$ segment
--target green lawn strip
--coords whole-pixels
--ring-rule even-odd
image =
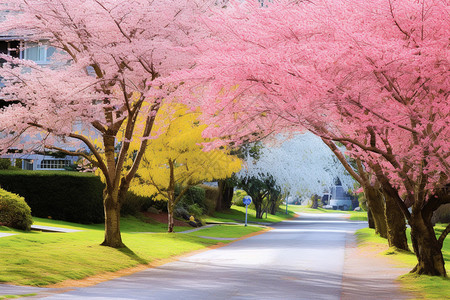
[[[304,205],[290,205],[289,208],[295,212],[298,213],[333,213],[340,212],[342,211],[333,210],[329,210],[321,208],[314,209]]]
[[[166,225],[152,224],[145,223],[136,218],[126,217],[121,220],[122,236],[124,242],[128,248],[116,249],[100,246],[104,234],[102,225],[81,225],[73,223],[43,219],[36,219],[36,223],[48,226],[63,227],[84,230],[80,232],[69,233],[12,231],[17,235],[0,238],[0,255],[2,259],[0,271],[0,282],[9,283],[20,285],[44,286],[72,279],[76,280],[102,273],[115,271],[168,258],[204,248],[224,241],[200,238],[195,234],[166,234]],[[198,231],[198,235],[204,235],[218,237],[240,237],[261,229],[257,227],[232,226],[228,227],[217,226],[217,228],[206,228]],[[174,227],[177,233],[193,227]],[[146,233],[159,231],[159,233]],[[5,227],[1,227],[6,231]]]
[[[7,299],[14,299],[18,298],[27,297],[35,296],[38,294],[34,293],[32,293],[30,294],[14,295],[0,295],[0,300]]]
[[[167,224],[156,222],[147,223],[141,221],[146,219],[141,219],[131,216],[121,217],[121,232],[167,232]],[[41,218],[33,217],[33,225],[37,225],[57,227],[72,229],[85,230],[93,230],[104,231],[104,224],[99,224],[87,225],[68,222],[56,220]],[[192,229],[192,227],[188,226],[176,226],[175,229],[176,232]]]
[[[350,215],[349,220],[352,220],[367,221],[367,212],[363,211],[348,211],[336,210],[319,208],[315,209],[306,206],[298,205],[290,205],[289,208],[295,212],[299,214],[304,213],[316,213],[320,214],[325,213],[337,213],[346,214]]]
[[[11,228],[4,226],[0,226],[0,232],[9,233],[18,234],[16,233],[21,233],[24,231],[20,230],[19,230]]]
[[[242,225],[218,225],[206,228],[196,231],[189,233],[190,235],[197,236],[202,236],[222,238],[237,238],[256,232],[263,230],[264,228],[256,226],[248,226],[246,227]]]
[[[94,230],[72,233],[26,233],[0,239],[0,251],[2,259],[2,267],[0,271],[0,282],[7,282],[22,285],[43,286],[63,281],[69,279],[80,279],[93,275],[106,272],[119,270],[150,262],[156,259],[162,259],[199,249],[200,249],[218,242],[213,240],[208,240],[193,236],[178,234],[157,233],[153,234],[141,234],[123,233],[123,239],[128,249],[115,249],[99,245],[104,233]]]
[[[420,297],[416,299],[449,299],[450,283],[450,279],[441,277],[410,274],[409,273],[398,277],[403,290],[412,292]],[[406,267],[412,269],[417,262],[416,256],[412,253],[398,250],[391,248],[381,253],[384,255],[389,255],[399,267]],[[369,247],[372,245],[386,245],[386,240],[380,237],[375,235],[373,229],[365,228],[357,231],[356,233],[359,245]],[[450,240],[447,238],[444,242],[442,251],[446,266],[447,273],[450,274]],[[439,234],[443,231],[446,225],[440,224],[436,224],[435,229],[436,233]],[[410,250],[412,248],[410,237],[410,230],[408,227],[407,234]]]
[[[245,207],[236,206],[232,206],[230,210],[226,212],[217,212],[212,216],[207,216],[202,219],[206,222],[236,222],[245,223]],[[282,209],[282,205],[276,215],[267,214],[267,216],[265,213],[262,219],[257,219],[255,216],[257,212],[253,209],[248,208],[248,222],[276,223],[294,217],[295,212],[289,209],[287,214],[285,214],[285,210]]]

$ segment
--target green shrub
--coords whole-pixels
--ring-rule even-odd
[[[215,211],[216,205],[217,200],[220,192],[218,187],[211,186],[202,184],[202,185],[198,186],[205,190],[205,198],[206,212],[204,212],[208,215],[213,215]]]
[[[236,190],[234,193],[232,200],[232,203],[237,206],[245,207],[245,204],[243,202],[243,197],[247,195],[247,193],[243,190]]]
[[[22,169],[22,161],[23,163],[22,159],[16,159],[15,162],[15,167],[19,169]]]
[[[203,214],[203,209],[196,203],[189,205],[187,211],[188,209],[189,214],[194,216],[197,217],[201,217]]]
[[[11,160],[6,158],[0,158],[0,170],[6,170],[10,168],[11,166]]]
[[[122,204],[121,209],[121,215],[125,216],[127,215],[138,216],[140,212],[145,211],[147,211],[152,205],[154,201],[153,202],[153,197],[149,197],[139,196],[135,194],[132,192],[127,192],[126,198]]]
[[[8,192],[0,188],[0,225],[18,229],[25,230],[29,231],[32,223],[31,210],[29,206],[25,202],[24,198],[16,194]]]
[[[104,221],[103,203],[102,198],[104,185],[97,176],[90,173],[84,173],[60,171],[48,171],[6,170],[0,172],[0,186],[6,190],[20,195],[25,198],[27,203],[31,208],[33,216],[87,224],[94,223],[100,223]]]
[[[197,204],[200,209],[201,209],[201,213],[199,216],[206,213],[207,209],[205,198],[205,190],[202,188],[198,186],[194,186],[189,188],[187,192],[183,195],[177,206],[182,207],[189,211],[189,206],[194,205],[192,204]],[[177,189],[176,193],[179,193],[179,189]]]

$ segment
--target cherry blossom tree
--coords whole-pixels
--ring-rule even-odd
[[[56,48],[55,62],[49,66],[41,66],[29,61],[21,60],[3,55],[3,59],[7,61],[0,70],[0,75],[5,86],[0,91],[0,99],[16,100],[0,112],[0,128],[2,136],[2,148],[7,149],[12,147],[27,150],[21,138],[25,135],[29,137],[37,136],[42,147],[84,157],[92,162],[102,173],[106,184],[104,195],[105,221],[105,238],[102,246],[123,247],[119,226],[121,202],[137,170],[148,143],[154,121],[165,96],[175,89],[175,85],[165,85],[161,82],[172,71],[190,67],[194,64],[188,51],[180,51],[179,47],[195,49],[191,47],[203,37],[200,27],[193,29],[193,17],[208,9],[208,1],[146,1],[88,0],[84,1],[52,0],[9,0],[0,2],[1,7],[8,10],[7,20],[1,23],[1,32],[39,43],[46,43]],[[130,153],[130,144],[133,140],[140,143],[132,165],[128,170],[123,168],[126,158]],[[80,141],[89,150],[72,151],[56,146],[58,142],[68,143],[72,141]],[[138,127],[140,135],[135,134]]]
[[[431,222],[431,213],[449,197],[433,197],[443,191],[449,180],[450,150],[449,108],[448,103],[450,74],[448,48],[449,44],[448,3],[438,0],[385,0],[365,1],[335,0],[301,1],[280,0],[259,9],[260,4],[251,2],[231,2],[227,9],[204,21],[211,28],[212,38],[202,43],[204,56],[198,62],[198,68],[178,76],[191,85],[190,93],[201,91],[207,104],[204,111],[220,127],[210,127],[209,134],[227,136],[236,142],[259,137],[270,131],[300,130],[305,128],[326,140],[342,142],[346,147],[349,155],[364,162],[364,167],[374,173],[384,192],[395,200],[411,227],[412,244],[418,260],[414,273],[446,276],[441,250],[443,241],[450,230],[450,224],[440,238],[436,238]],[[188,82],[186,78],[202,80]]]

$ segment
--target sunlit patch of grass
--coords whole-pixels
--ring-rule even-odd
[[[364,246],[368,244],[368,243],[381,244],[385,245],[387,242],[387,240],[375,234],[373,229],[369,228],[363,228],[358,230],[357,230],[355,234],[357,238],[359,247],[360,246]]]
[[[232,222],[245,223],[245,212],[246,208],[238,206],[232,206],[230,210],[225,212],[217,212],[212,216],[206,216],[203,221],[210,222]],[[248,222],[276,223],[284,220],[289,219],[295,216],[295,212],[288,208],[288,214],[285,213],[285,210],[282,205],[276,215],[264,214],[262,219],[256,219],[256,212],[254,209],[248,208]]]
[[[411,292],[420,296],[416,299],[450,299],[449,293],[450,289],[450,279],[442,277],[422,275],[408,273],[399,277],[403,290]],[[367,228],[357,230],[356,234],[359,246],[364,247],[369,250],[378,247],[387,247],[387,240],[376,235],[375,234],[373,229]],[[413,269],[418,262],[414,253],[393,248],[390,248],[380,253],[383,255],[387,255],[392,258],[394,264],[398,266]],[[447,272],[448,275],[450,272],[450,240],[447,238],[444,242],[442,250]],[[444,230],[446,225],[442,224],[437,224],[435,227],[435,232],[439,235]],[[410,249],[412,249],[410,237],[410,230],[408,227],[407,234]]]
[[[112,272],[142,264],[146,264],[156,260],[164,259],[217,244],[219,240],[206,239],[190,234],[166,233],[166,225],[144,223],[138,218],[127,217],[121,220],[122,238],[128,248],[116,249],[99,245],[103,240],[103,225],[82,225],[73,223],[43,219],[36,219],[36,224],[57,227],[63,227],[84,230],[79,232],[68,233],[12,231],[16,235],[0,238],[0,256],[2,260],[2,266],[0,270],[0,282],[4,282],[21,285],[44,286],[71,279],[75,280],[107,272]],[[237,237],[247,235],[250,229],[232,231],[232,235]],[[175,231],[181,231],[192,227],[176,227]],[[219,231],[213,230],[210,234],[222,235]],[[1,230],[11,232],[8,228],[2,226]]]
[[[216,226],[205,228],[188,234],[198,236],[202,236],[222,238],[236,238],[259,231],[264,230],[264,228],[253,226],[247,226],[247,227],[240,225],[218,225]]]
[[[433,276],[410,274],[400,276],[399,280],[400,280],[403,289],[407,291],[413,292],[419,296],[416,300],[423,299],[437,299],[441,300],[446,299],[450,299],[449,293],[450,289],[450,279],[448,278]]]
[[[362,221],[367,221],[367,212],[363,211],[349,211],[337,210],[320,208],[314,209],[306,206],[298,205],[291,205],[290,208],[295,212],[300,214],[303,213],[316,213],[320,214],[325,213],[335,213],[348,214],[349,216],[349,220]]]
[[[19,298],[26,297],[36,296],[38,294],[34,293],[32,293],[30,294],[14,295],[0,295],[0,300],[7,299],[15,299]]]

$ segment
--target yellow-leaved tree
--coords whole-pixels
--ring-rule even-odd
[[[185,106],[181,104],[172,104],[161,108],[160,116],[166,116],[162,119],[155,118],[155,132],[160,134],[149,141],[141,164],[137,172],[137,176],[131,188],[134,193],[145,196],[155,195],[156,199],[167,201],[168,215],[168,232],[173,232],[174,222],[174,207],[189,188],[203,182],[227,178],[241,169],[241,160],[236,156],[230,155],[227,149],[218,149],[204,152],[202,144],[211,141],[202,137],[202,133],[206,126],[201,124],[198,120],[200,112],[192,112]],[[179,187],[180,192],[176,195],[174,187]]]

